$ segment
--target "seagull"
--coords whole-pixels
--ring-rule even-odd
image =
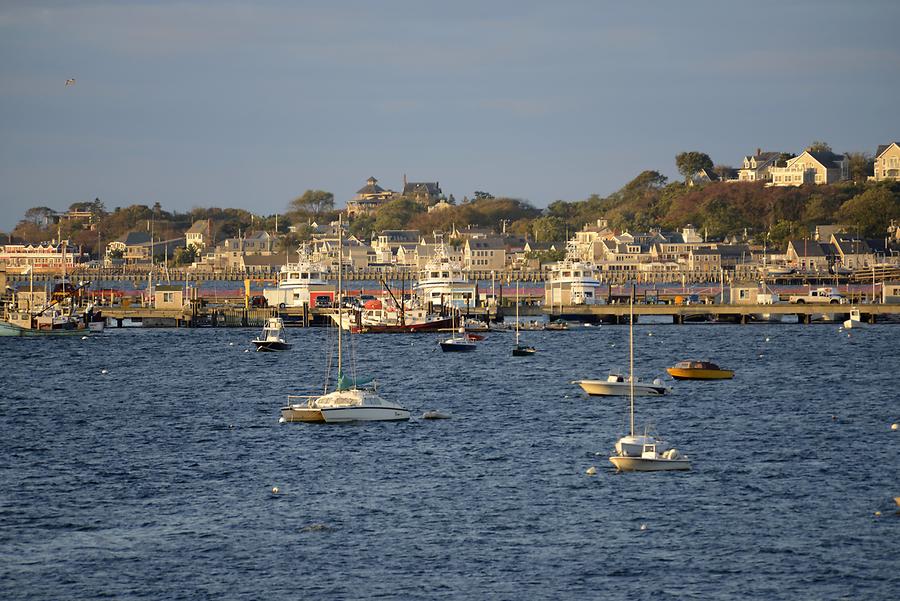
[[[70,78],[66,80],[65,85],[67,87],[71,85],[75,85],[76,80],[74,79],[76,78]]]

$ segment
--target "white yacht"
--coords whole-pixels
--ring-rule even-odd
[[[283,319],[276,317],[267,319],[267,320],[260,337],[252,341],[258,352],[269,352],[287,350],[292,346],[286,340]]]
[[[861,314],[859,309],[854,307],[855,308],[851,308],[849,316],[843,323],[843,328],[850,329],[863,326],[865,322],[863,322],[861,318]]]
[[[436,307],[444,306],[462,309],[468,306],[474,307],[476,292],[476,285],[470,281],[464,272],[462,264],[458,261],[451,259],[446,247],[442,242],[435,246],[434,254],[420,271],[418,281],[415,287],[417,294],[426,306],[430,304]]]
[[[573,242],[568,242],[566,258],[552,266],[545,287],[545,304],[551,307],[558,306],[606,304],[600,293],[601,284],[597,276],[597,269],[594,264],[581,260],[578,256],[577,248]]]
[[[328,270],[324,263],[314,258],[307,246],[303,245],[298,248],[298,259],[296,263],[286,263],[280,270],[277,286],[273,288],[267,288],[263,290],[263,294],[269,306],[283,309],[289,307],[301,307],[306,304],[311,307],[316,305],[313,292],[321,291],[324,296],[330,296],[334,292],[328,289],[328,284],[326,280]]]

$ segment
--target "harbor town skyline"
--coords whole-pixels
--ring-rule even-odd
[[[890,28],[900,18],[900,6],[885,1],[853,6],[835,2],[763,3],[761,10],[740,12],[713,2],[694,2],[689,10],[657,1],[637,7],[577,1],[554,7],[532,2],[458,3],[451,8],[395,1],[373,7],[363,3],[243,6],[200,2],[173,4],[87,2],[72,6],[38,2],[5,4],[0,10],[1,152],[0,230],[9,231],[29,206],[59,207],[100,197],[110,206],[156,203],[181,212],[196,206],[254,207],[260,214],[277,214],[306,189],[330,190],[341,207],[370,174],[396,190],[405,174],[412,181],[436,181],[459,200],[479,190],[526,200],[540,208],[558,199],[573,201],[610,193],[647,168],[678,178],[672,157],[685,150],[705,151],[717,164],[735,165],[758,147],[798,152],[817,139],[826,141],[838,152],[874,152],[877,145],[897,139],[895,108],[900,85],[895,77],[900,48]]]

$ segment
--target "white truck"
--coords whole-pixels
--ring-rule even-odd
[[[829,287],[822,287],[810,291],[805,294],[789,296],[789,302],[796,304],[845,304],[848,300],[833,288]]]

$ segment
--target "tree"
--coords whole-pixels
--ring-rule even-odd
[[[832,148],[826,142],[820,141],[813,141],[806,149],[806,151],[811,152],[832,152]]]
[[[676,166],[678,170],[684,177],[686,182],[692,176],[702,169],[706,169],[711,170],[713,167],[713,163],[710,157],[704,153],[696,151],[688,151],[677,154],[675,158]]]
[[[491,199],[495,198],[493,195],[487,192],[481,191],[475,191],[474,194],[474,200]]]
[[[900,219],[900,195],[884,184],[872,187],[844,203],[838,211],[838,215],[842,222],[856,226],[861,235],[875,237],[883,236],[892,220]]]
[[[862,152],[848,152],[844,154],[848,158],[849,164],[849,176],[852,181],[857,182],[865,182],[868,176],[873,174],[874,170],[874,158],[866,153]]]
[[[27,210],[24,215],[24,220],[30,223],[32,223],[41,227],[46,227],[51,221],[56,212],[48,207],[34,207]]]
[[[375,221],[373,225],[375,231],[379,231],[393,229],[405,229],[414,215],[425,211],[421,204],[409,198],[399,198],[388,202],[378,208],[375,217]]]
[[[565,239],[567,230],[566,222],[562,218],[551,216],[537,218],[531,221],[530,231],[536,242],[548,242],[561,240]]]
[[[787,220],[781,220],[773,225],[769,232],[769,240],[777,245],[784,246],[788,240],[805,238],[809,234],[808,230],[799,223]]]
[[[173,257],[173,263],[177,266],[189,265],[195,261],[198,255],[197,250],[194,245],[189,245],[186,247],[179,247],[175,249]]]
[[[332,193],[320,190],[307,190],[299,197],[290,202],[290,209],[299,212],[307,213],[315,215],[320,215],[321,213],[333,210],[334,206],[334,196]]]

